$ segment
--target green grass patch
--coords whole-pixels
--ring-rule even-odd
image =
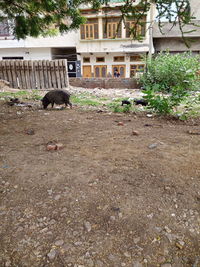
[[[37,90],[28,91],[22,90],[21,90],[17,92],[0,92],[0,98],[7,98],[5,99],[14,98],[19,98],[21,100],[27,99],[32,100],[41,100],[42,97],[38,94]]]
[[[72,103],[77,104],[83,106],[100,106],[103,104],[95,98],[96,99],[92,99],[88,97],[85,96],[87,95],[74,96],[73,94],[70,98]]]

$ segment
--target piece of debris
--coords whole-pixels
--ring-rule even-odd
[[[200,135],[200,130],[199,132],[197,131],[188,130],[187,133],[193,135]]]
[[[35,133],[34,129],[26,129],[25,132],[25,134],[30,135],[34,135]]]
[[[66,109],[62,106],[58,106],[54,108],[57,110],[61,110]]]
[[[55,249],[51,249],[49,253],[47,255],[50,260],[52,260],[56,257],[57,253],[57,250]]]
[[[64,148],[64,145],[61,143],[57,143],[56,146],[56,150],[60,150]]]
[[[154,115],[150,114],[145,115],[150,118],[150,117],[154,117],[152,116]]]
[[[158,145],[159,144],[155,143],[153,144],[152,144],[148,146],[150,148],[148,149],[153,149],[157,147]]]
[[[92,230],[92,226],[91,226],[90,222],[86,222],[88,221],[84,222],[84,226],[88,233],[89,232]]]
[[[56,143],[55,141],[51,141],[47,143],[46,147],[47,151],[60,150],[64,148],[64,145],[61,143]]]
[[[48,144],[46,148],[47,148],[48,151],[56,150],[56,145],[54,144]]]
[[[115,212],[120,212],[120,208],[118,207],[111,207],[111,210]]]
[[[132,131],[132,135],[138,136],[139,134],[139,132],[134,130]]]
[[[7,104],[7,105],[11,106],[15,106],[13,105],[20,107],[32,107],[35,105],[32,103],[33,104],[29,103],[22,102],[17,98],[11,98],[10,100],[6,102]]]
[[[144,124],[145,127],[153,127],[153,125],[151,124]],[[147,115],[148,115],[148,114],[147,113]]]
[[[118,124],[116,125],[120,126],[124,126],[124,123],[122,122],[118,122]]]
[[[178,249],[182,250],[185,244],[185,242],[183,241],[177,241],[175,244],[177,248],[180,248]]]
[[[16,104],[19,104],[20,102],[18,98],[11,98],[10,100],[6,102],[9,106],[12,106]]]
[[[165,226],[164,229],[167,233],[171,233],[171,229],[167,226]]]

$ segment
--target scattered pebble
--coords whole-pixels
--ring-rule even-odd
[[[57,253],[58,252],[54,249],[51,249],[51,250],[47,255],[50,260],[52,260],[56,257]]]
[[[185,244],[185,242],[183,241],[177,241],[175,245],[176,245],[176,247],[180,249],[181,250],[182,250]]]
[[[139,134],[139,132],[134,130],[132,131],[132,135],[138,136]]]
[[[88,233],[89,232],[90,232],[92,228],[90,222],[84,222],[84,226]]]
[[[154,115],[150,114],[145,115],[150,118],[153,117],[153,116]]]
[[[56,195],[54,199],[56,200],[56,201],[60,199],[62,197],[60,195]]]
[[[35,133],[34,129],[27,129],[26,131],[25,129],[25,134],[30,135],[34,135]]]
[[[158,145],[159,144],[155,143],[153,144],[152,144],[148,146],[150,148],[148,149],[153,149],[157,147]]]
[[[56,246],[62,246],[64,243],[64,241],[62,240],[57,240],[55,243]]]

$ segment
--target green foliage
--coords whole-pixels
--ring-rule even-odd
[[[111,109],[112,112],[117,113],[124,113],[135,112],[136,110],[134,106],[128,105],[121,106],[121,99],[116,99],[116,100],[112,102],[107,105],[109,109]]]
[[[162,53],[152,59],[147,59],[147,71],[141,78],[141,82],[145,88],[147,87],[156,91],[171,92],[174,88],[178,87],[183,90],[194,90],[200,87],[200,81],[197,72],[200,68],[200,56],[193,56],[189,53],[187,53],[172,55],[167,52],[166,53]]]
[[[18,98],[21,100],[26,100],[24,99],[33,100],[41,100],[42,96],[40,95],[39,94],[37,90],[25,91],[27,90],[18,90],[20,91],[12,92],[0,92],[0,99],[3,98],[3,99]]]
[[[156,58],[151,59],[147,59],[147,71],[141,78],[141,84],[148,90],[144,91],[145,97],[149,103],[148,107],[161,114],[169,114],[182,102],[189,92],[199,89],[200,83],[199,77],[196,72],[200,70],[200,56],[193,56],[189,53],[180,54],[172,55],[167,52],[159,54]],[[159,94],[154,92],[162,92]]]
[[[98,9],[102,4],[107,6],[109,8],[111,1],[105,0],[27,0],[1,0],[0,5],[1,15],[0,19],[3,20],[8,18],[13,23],[12,30],[17,39],[24,38],[28,36],[36,37],[40,35],[44,36],[48,35],[52,36],[58,31],[64,33],[70,30],[79,28],[79,26],[85,22],[85,18],[81,14],[79,10],[80,5],[90,4],[93,9]],[[190,4],[189,0],[155,0],[149,1],[145,0],[141,0],[136,3],[130,0],[121,1],[122,5],[120,7],[121,15],[120,24],[129,16],[135,20],[137,25],[143,26],[144,22],[142,21],[151,8],[151,2],[155,4],[158,11],[157,20],[161,22],[164,16],[170,23],[175,17],[177,22],[179,20],[178,26],[183,34],[183,26],[190,23],[193,18],[190,14]],[[130,29],[133,39],[141,40],[141,36],[135,27]],[[159,22],[160,27],[161,29],[161,24]]]
[[[175,108],[180,104],[187,95],[188,93],[187,91],[182,89],[183,88],[176,87],[175,86],[169,95],[167,95],[162,93],[158,94],[156,94],[154,90],[150,89],[143,92],[145,93],[144,97],[148,102],[148,108],[152,109],[157,113],[165,115],[171,113],[173,110]]]

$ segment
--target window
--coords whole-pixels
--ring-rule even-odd
[[[125,61],[125,57],[123,56],[115,56],[114,58],[114,62],[124,62]]]
[[[0,24],[0,35],[1,37],[6,36],[10,36],[9,27],[9,25],[7,19],[5,19],[1,21]]]
[[[130,61],[141,61],[142,60],[142,56],[138,54],[136,54],[131,56],[130,57]]]
[[[125,68],[126,70],[125,65],[113,65],[112,68],[113,73],[113,77],[114,77],[114,73],[116,70],[120,73],[120,77],[123,78],[125,77]]]
[[[82,41],[83,40],[85,39],[86,40],[90,40],[97,39],[99,38],[98,27],[98,19],[88,19],[87,23],[80,26],[80,32]]]
[[[83,57],[83,63],[90,63],[90,57]]]
[[[117,23],[108,23],[107,26],[107,38],[115,38],[117,34]]]
[[[106,18],[108,19],[103,19],[103,38],[105,38],[106,40],[106,38],[110,39],[115,38],[121,38],[121,24],[119,24],[119,18]]]
[[[98,65],[99,66],[94,66],[94,73],[96,78],[101,77],[101,78],[105,78],[107,75],[107,66],[103,65],[102,66]]]
[[[144,37],[146,32],[146,19],[142,19],[144,20],[140,20],[137,24],[136,26],[136,21],[132,20],[128,21],[126,21],[126,38],[129,38],[133,36],[133,34],[135,34],[140,35]]]
[[[105,62],[105,58],[103,57],[96,57],[96,62]]]
[[[130,65],[130,77],[137,77],[139,75],[144,73],[144,71],[145,65],[143,64],[133,64],[135,65]]]

